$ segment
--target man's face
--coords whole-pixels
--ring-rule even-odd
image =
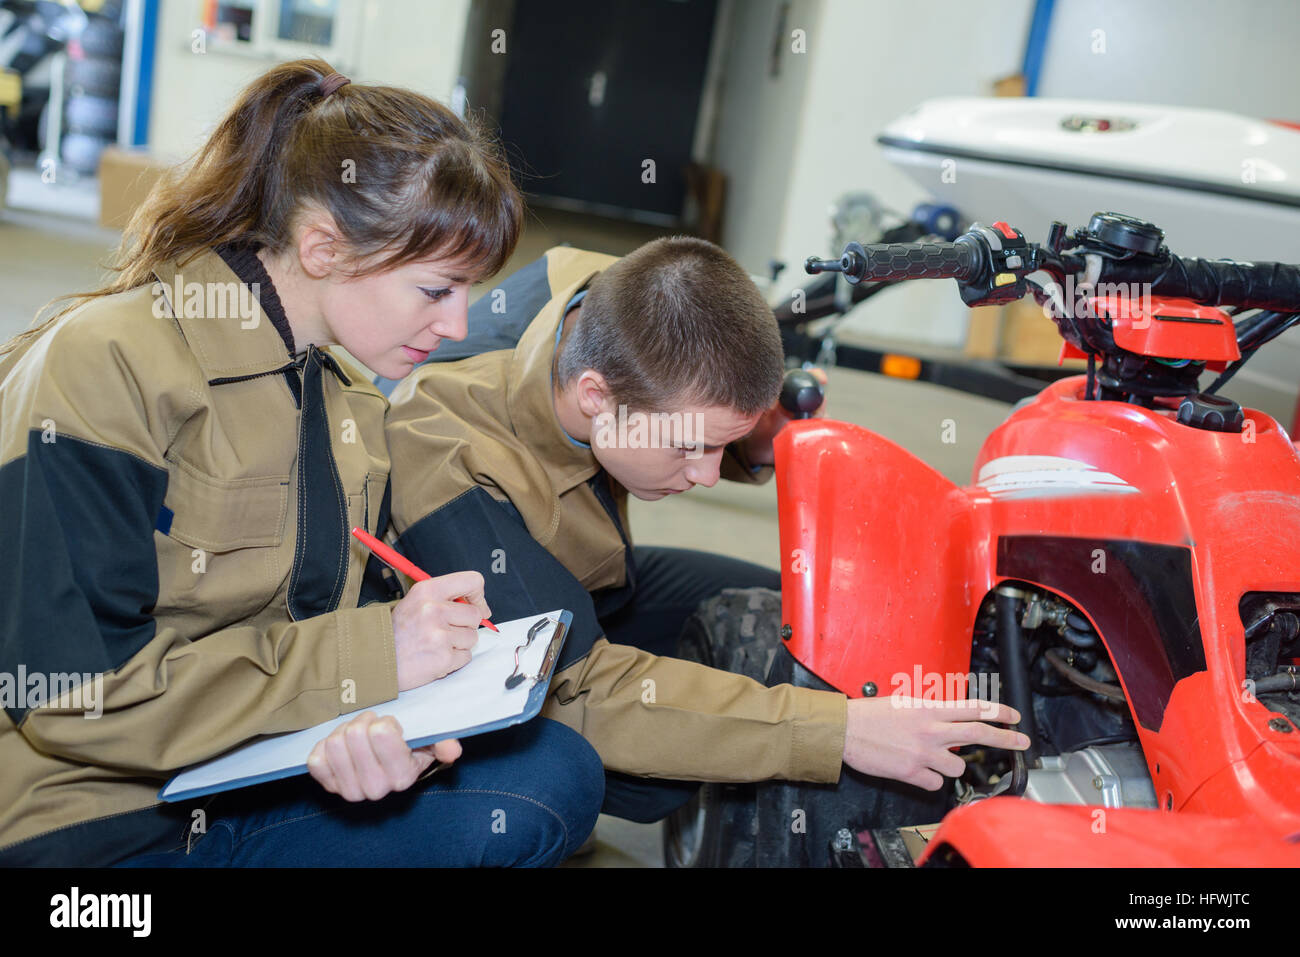
[[[400,379],[408,374],[447,338],[458,342],[467,335],[468,292],[473,279],[465,266],[449,260],[431,259],[356,278],[333,281],[322,303],[323,317],[332,339],[373,372],[390,379]]]
[[[673,413],[647,413],[632,411],[614,404],[611,399],[592,423],[591,444],[596,460],[631,494],[642,500],[654,501],[699,485],[711,487],[718,481],[722,456],[726,445],[748,434],[759,420],[760,414],[746,415],[725,406],[684,405]]]

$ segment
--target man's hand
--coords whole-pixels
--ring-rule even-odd
[[[748,436],[743,439],[745,456],[751,465],[774,465],[773,441],[782,428],[795,418],[780,403],[779,398],[762,416]],[[813,368],[808,370],[821,384],[824,390],[828,383],[828,377],[825,371],[819,368]],[[824,403],[812,417],[822,417],[825,407]]]
[[[1009,706],[978,700],[937,702],[897,696],[855,699],[848,701],[848,723],[843,762],[862,773],[894,779],[935,792],[943,785],[944,777],[960,777],[966,763],[949,749],[974,744],[1009,750],[1025,750],[1031,742],[1025,734],[979,722],[980,717],[1002,724],[1018,724],[1021,715]]]
[[[408,594],[392,607],[392,617],[396,654],[396,666],[399,691],[409,690],[456,671],[469,662],[478,639],[478,628],[482,619],[490,618],[490,610],[484,598],[484,579],[477,571],[463,571],[415,583]],[[463,596],[468,603],[456,602]]]
[[[380,719],[372,711],[366,711],[335,730],[313,748],[307,763],[310,774],[328,791],[338,794],[348,801],[378,800],[393,792],[408,789],[435,760],[448,765],[460,757],[462,750],[458,740],[448,739],[413,751],[406,745],[399,722],[390,715]]]

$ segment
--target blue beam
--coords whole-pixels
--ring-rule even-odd
[[[143,0],[139,67],[132,140],[132,146],[146,146],[148,141],[152,86],[156,45],[158,14],[158,0]]]
[[[1042,65],[1047,45],[1054,0],[1036,0],[1025,49],[1022,72],[1025,78],[1026,92],[1027,97],[1036,95]]]

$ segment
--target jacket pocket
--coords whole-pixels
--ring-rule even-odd
[[[173,513],[168,536],[188,545],[216,553],[227,552],[242,548],[278,546],[283,540],[289,504],[289,475],[282,475],[226,480],[206,475],[179,458],[169,458],[169,483],[164,504]]]
[[[364,496],[365,500],[364,514],[365,528],[369,530],[374,530],[379,519],[385,490],[388,482],[388,472],[383,472],[372,471],[367,473]],[[387,529],[379,528],[374,531],[375,535],[382,538]]]

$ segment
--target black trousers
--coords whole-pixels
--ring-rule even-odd
[[[656,655],[676,656],[678,637],[687,620],[699,604],[726,588],[761,587],[780,590],[780,572],[757,565],[710,553],[684,549],[634,546],[633,556],[636,568],[636,588],[629,603],[600,621],[610,643],[631,645]],[[607,771],[603,812],[632,821],[647,823],[658,821],[690,800],[700,782],[651,779]]]

